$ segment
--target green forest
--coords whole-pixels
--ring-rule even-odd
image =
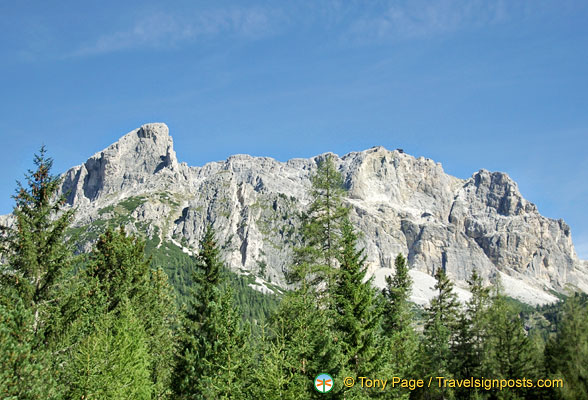
[[[109,228],[98,237],[89,253],[77,254],[75,238],[68,234],[75,213],[58,194],[61,179],[52,174],[52,162],[43,148],[15,194],[14,223],[1,229],[0,246],[0,399],[293,399],[588,399],[588,302],[585,294],[569,294],[556,304],[533,308],[504,296],[499,280],[488,287],[475,270],[468,280],[472,298],[464,304],[459,303],[452,283],[441,267],[435,271],[436,297],[423,309],[409,302],[412,284],[405,255],[395,255],[395,274],[386,279],[386,287],[379,291],[366,276],[366,256],[358,244],[358,233],[350,221],[342,177],[328,155],[319,165],[309,192],[311,204],[300,216],[299,242],[286,275],[291,289],[278,296],[264,295],[250,288],[246,277],[233,274],[224,264],[213,226],[208,226],[194,257],[118,229]],[[317,388],[316,377],[325,373],[333,378]]]

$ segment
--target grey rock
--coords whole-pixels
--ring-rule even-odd
[[[504,173],[481,170],[465,181],[446,174],[440,164],[422,157],[417,159],[400,150],[390,151],[381,146],[334,158],[348,189],[346,201],[351,208],[352,221],[361,233],[361,245],[366,249],[369,271],[376,276],[376,284],[382,286],[384,276],[392,271],[394,258],[400,252],[407,256],[417,282],[430,286],[428,277],[441,267],[463,288],[473,269],[478,270],[488,283],[498,276],[507,281],[504,285],[510,295],[532,304],[554,301],[551,290],[562,292],[569,288],[588,291],[588,263],[579,260],[574,250],[570,229],[562,220],[554,220],[541,216],[534,205],[522,197],[516,184]],[[284,271],[291,261],[292,247],[296,242],[297,213],[308,204],[309,179],[324,154],[310,159],[293,159],[283,163],[267,157],[237,155],[199,167],[190,167],[177,161],[166,124],[147,124],[123,136],[120,140],[64,174],[62,193],[66,194],[69,204],[77,208],[76,226],[86,226],[102,219],[113,219],[127,208],[130,215],[124,222],[129,230],[171,241],[189,251],[195,250],[207,224],[214,224],[224,248],[225,260],[235,271],[257,275],[263,281],[285,287]],[[415,288],[421,295],[430,288]]]

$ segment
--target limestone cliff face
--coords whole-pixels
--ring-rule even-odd
[[[70,169],[65,175],[63,186],[63,191],[68,194],[68,200],[71,204],[86,205],[106,195],[129,189],[137,184],[147,183],[150,178],[160,172],[167,175],[171,175],[178,170],[176,155],[173,149],[173,142],[166,124],[146,124],[140,128],[128,133],[117,142],[88,159],[83,165]]]
[[[383,284],[383,276],[391,272],[395,256],[400,252],[408,256],[415,282],[415,292],[429,297],[430,276],[438,268],[443,268],[462,285],[476,267],[487,280],[499,274],[508,293],[530,303],[540,303],[554,300],[547,290],[563,291],[568,285],[588,292],[588,267],[575,254],[569,227],[563,222],[541,217],[534,205],[522,198],[515,183],[506,174],[481,170],[465,181],[446,174],[440,164],[424,158],[417,159],[400,151],[391,151],[378,147],[334,158],[349,190],[346,199],[352,210],[352,221],[363,234],[361,241],[367,252],[370,272],[375,275],[376,284]],[[308,204],[309,179],[322,156],[279,162],[272,159],[238,155],[199,167],[178,164],[167,126],[163,124],[148,124],[125,135],[116,143],[65,173],[62,190],[71,205],[78,208],[76,224],[87,232],[99,231],[105,221],[126,225],[129,230],[171,241],[186,251],[194,251],[207,223],[213,223],[223,245],[226,262],[235,270],[256,275],[261,290],[267,282],[284,286],[284,271],[291,259],[291,248],[296,242],[297,213]]]

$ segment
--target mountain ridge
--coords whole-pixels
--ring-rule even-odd
[[[345,201],[351,208],[351,220],[361,233],[360,243],[366,250],[369,271],[378,287],[383,285],[384,276],[392,272],[394,256],[400,252],[407,256],[415,284],[413,300],[423,303],[431,297],[431,276],[437,268],[445,268],[449,276],[462,288],[475,267],[488,283],[500,275],[507,294],[533,305],[555,301],[554,293],[574,289],[588,292],[588,262],[578,259],[574,249],[569,226],[562,220],[549,219],[540,215],[535,205],[522,197],[515,182],[505,173],[480,170],[465,180],[445,173],[440,163],[423,157],[415,158],[399,149],[391,151],[379,146],[341,156],[327,153],[306,159],[298,157],[281,163],[269,157],[255,157],[244,154],[235,155],[197,167],[178,162],[169,130],[164,123],[150,123],[125,134],[119,140],[63,174],[62,193],[67,194],[68,203],[78,209],[73,226],[86,229],[86,248],[99,231],[109,224],[120,224],[151,239],[171,241],[186,251],[194,251],[206,225],[213,222],[218,233],[227,264],[235,271],[255,275],[259,291],[270,286],[285,287],[284,273],[296,242],[296,214],[308,204],[309,179],[321,159],[331,154],[343,176],[347,192]],[[460,288],[462,298],[467,298],[468,293]]]

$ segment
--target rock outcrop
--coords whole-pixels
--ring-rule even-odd
[[[501,276],[508,294],[533,304],[556,300],[548,291],[563,291],[570,288],[588,291],[588,269],[586,263],[578,259],[573,246],[570,229],[562,220],[553,220],[541,216],[534,205],[522,198],[516,184],[506,174],[481,170],[465,181],[446,174],[439,163],[421,157],[417,159],[401,151],[377,147],[335,158],[348,190],[346,201],[352,209],[352,222],[363,233],[361,243],[366,249],[370,272],[375,275],[376,284],[383,284],[383,276],[392,272],[394,257],[400,252],[408,256],[418,297],[427,298],[431,275],[439,268],[444,268],[461,287],[475,267],[488,282],[497,275]],[[292,245],[296,243],[297,213],[308,204],[309,179],[323,155],[308,159],[298,159],[282,162],[267,158],[238,155],[199,167],[190,167],[177,161],[166,124],[148,124],[125,135],[116,143],[65,173],[62,189],[71,205],[77,207],[76,225],[88,232],[98,231],[107,222],[126,225],[129,230],[171,241],[188,251],[195,250],[206,225],[213,223],[224,246],[225,260],[235,270],[256,275],[260,281],[284,286],[284,270],[290,261]]]

